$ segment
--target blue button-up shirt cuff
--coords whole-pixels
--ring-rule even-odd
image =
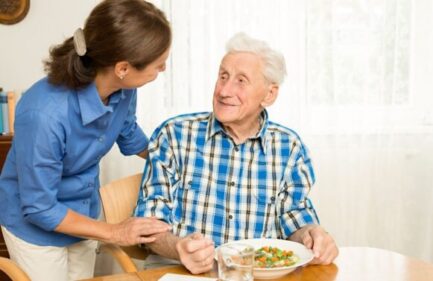
[[[28,221],[38,226],[47,231],[52,231],[59,225],[66,215],[68,208],[64,205],[58,203],[51,208],[37,213],[28,214],[25,216]]]
[[[312,224],[319,224],[319,221],[313,209],[305,209],[293,211],[282,216],[281,224],[282,230],[284,236],[283,239],[287,239],[296,231],[304,226]]]
[[[123,155],[134,155],[139,153],[143,151],[148,148],[149,140],[142,130],[138,128],[139,129],[135,130],[134,134],[127,139],[127,140],[119,138],[117,142],[119,146],[119,148]]]

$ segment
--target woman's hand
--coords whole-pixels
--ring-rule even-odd
[[[127,246],[145,243],[149,243],[154,241],[157,239],[153,235],[165,232],[171,230],[171,226],[165,222],[161,221],[154,217],[144,218],[132,217],[127,219],[120,223],[113,225],[112,230],[112,234],[109,243],[116,244],[122,246]]]

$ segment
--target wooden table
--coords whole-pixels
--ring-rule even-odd
[[[344,247],[340,249],[340,254],[333,264],[325,266],[307,266],[299,269],[281,278],[273,280],[282,281],[433,281],[433,264],[428,263],[396,253],[391,251],[373,248],[363,247]],[[154,269],[149,269],[134,273],[114,275],[85,279],[89,281],[156,281],[167,273],[173,273],[190,275],[188,271],[182,266],[170,266]],[[199,276],[217,277],[216,266],[214,270]]]

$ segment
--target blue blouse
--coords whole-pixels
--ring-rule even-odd
[[[38,245],[67,246],[82,239],[53,231],[64,218],[68,209],[96,219],[100,213],[99,192],[99,162],[116,141],[123,155],[137,154],[148,147],[148,139],[136,123],[136,89],[123,89],[111,95],[107,106],[103,104],[98,94],[94,83],[81,90],[73,90],[50,85],[45,77],[33,85],[22,97],[17,106],[13,142],[0,177],[0,223],[16,236],[26,241]]]

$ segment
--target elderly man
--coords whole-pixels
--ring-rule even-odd
[[[135,216],[156,216],[172,225],[172,232],[160,234],[155,243],[146,244],[154,252],[162,256],[178,260],[193,273],[201,273],[212,269],[215,246],[234,240],[253,238],[272,238],[287,239],[302,243],[313,250],[316,264],[330,264],[339,253],[333,238],[318,224],[318,218],[308,195],[315,180],[310,158],[307,149],[295,132],[269,120],[266,108],[274,103],[286,72],[284,58],[281,54],[273,50],[264,42],[251,38],[244,34],[237,34],[227,43],[227,52],[221,62],[213,98],[213,112],[186,114],[169,119],[156,129],[149,145],[149,158],[146,164],[142,187],[135,212]]]

